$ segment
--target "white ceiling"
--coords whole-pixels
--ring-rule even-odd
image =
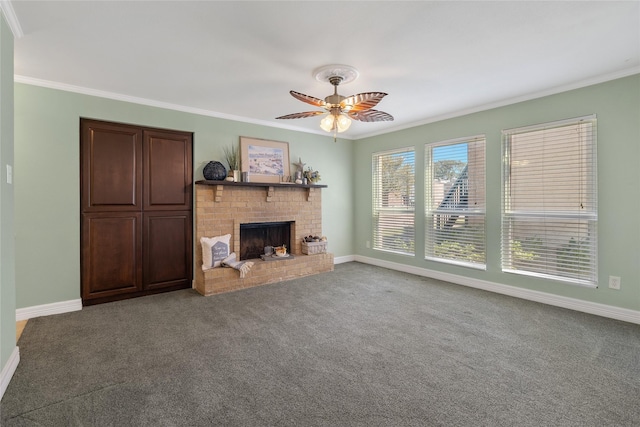
[[[274,120],[277,116],[316,109],[289,96],[289,89],[322,98],[332,93],[332,85],[314,80],[313,70],[326,64],[346,64],[356,67],[361,75],[356,81],[339,87],[339,93],[345,95],[378,90],[390,94],[375,107],[396,117],[393,123],[354,123],[344,137],[359,138],[607,80],[640,72],[640,1],[513,1],[509,2],[293,1],[15,1],[0,0],[5,12],[15,11],[14,33],[21,30],[23,35],[15,39],[15,72],[17,81],[59,88],[307,132],[321,133],[318,117],[286,121]]]

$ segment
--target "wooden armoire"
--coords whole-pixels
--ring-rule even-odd
[[[83,305],[88,305],[191,287],[192,279],[192,133],[159,129],[87,119],[80,119],[81,191],[81,290]]]

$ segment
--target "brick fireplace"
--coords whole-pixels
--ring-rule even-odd
[[[315,185],[305,186],[288,184],[252,183],[235,183],[215,181],[198,181],[195,186],[196,206],[196,268],[195,288],[201,295],[209,295],[287,280],[333,270],[334,256],[329,253],[309,255],[302,254],[301,243],[304,236],[322,234],[321,188],[326,187]],[[245,278],[240,278],[238,271],[230,268],[218,268],[202,271],[202,249],[199,243],[201,237],[210,237],[231,234],[230,249],[240,257],[240,225],[257,223],[290,223],[290,244],[289,251],[293,257],[280,260],[266,261],[259,259],[250,259],[255,263]]]

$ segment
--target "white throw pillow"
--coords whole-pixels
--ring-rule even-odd
[[[231,234],[226,234],[226,235],[214,237],[213,238],[201,237],[200,241],[202,246],[203,258],[203,262],[202,269],[205,270],[220,266],[222,260],[229,256],[230,252],[229,249],[229,245]]]

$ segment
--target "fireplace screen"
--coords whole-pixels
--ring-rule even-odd
[[[284,244],[287,248],[291,248],[291,230],[293,222],[277,222],[255,223],[240,224],[240,260],[244,260],[258,258],[263,254],[265,246],[280,246]]]

